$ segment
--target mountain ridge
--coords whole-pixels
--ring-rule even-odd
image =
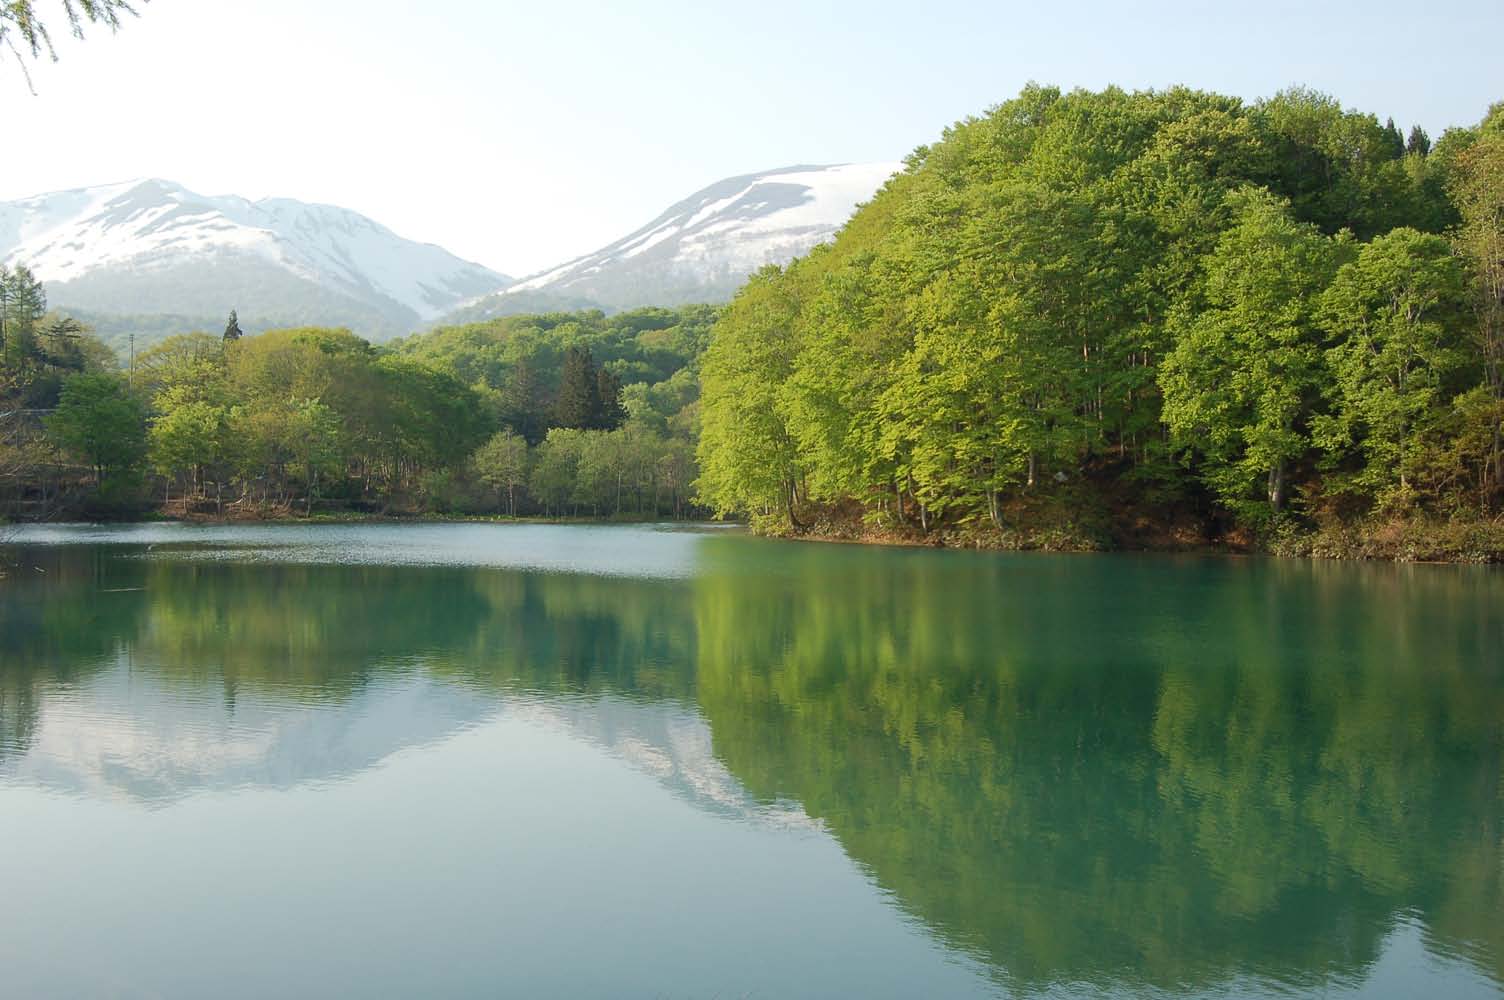
[[[753,272],[767,264],[783,264],[833,237],[861,204],[870,199],[891,176],[903,168],[900,162],[789,166],[722,179],[673,204],[648,223],[596,251],[518,280],[506,288],[467,303],[445,318],[445,322],[460,322],[546,308],[555,301],[563,308],[598,307],[608,311],[728,300]]]
[[[754,271],[767,264],[784,264],[829,239],[902,165],[897,162],[790,166],[724,178],[669,206],[645,225],[589,254],[517,280],[451,254],[438,245],[406,239],[367,216],[339,206],[280,197],[251,200],[238,195],[203,196],[171,180],[148,178],[56,191],[0,203],[0,264],[29,266],[46,286],[51,305],[92,323],[106,340],[121,346],[130,333],[148,342],[176,328],[216,330],[232,308],[248,333],[286,325],[346,326],[373,340],[385,340],[427,327],[519,313],[597,309],[612,312],[639,307],[726,302]]]
[[[455,256],[437,245],[406,239],[367,216],[338,206],[277,197],[253,201],[237,195],[204,196],[172,181],[150,178],[50,192],[0,204],[0,263],[28,265],[46,285],[52,304],[100,313],[163,314],[218,316],[237,308],[248,329],[308,322],[364,327],[378,333],[399,334],[438,316],[461,302],[507,286],[512,278]]]

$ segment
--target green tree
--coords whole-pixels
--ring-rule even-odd
[[[527,441],[519,434],[509,429],[498,432],[476,451],[471,460],[472,467],[480,480],[500,495],[505,493],[507,514],[516,517],[516,490],[527,485],[529,469]]]
[[[800,305],[779,268],[771,266],[760,271],[744,286],[718,323],[701,367],[704,390],[701,435],[697,451],[701,472],[695,488],[700,501],[720,514],[784,510],[796,527],[800,471],[797,447],[778,402],[779,390],[791,374],[797,347],[793,329]]]
[[[620,426],[626,418],[626,411],[622,402],[622,383],[620,378],[602,366],[596,375],[598,407],[591,424],[595,429],[612,430]]]
[[[538,450],[530,477],[530,492],[543,506],[545,514],[562,514],[575,492],[577,475],[586,431],[567,428],[555,428],[550,430]]]
[[[589,348],[572,346],[565,351],[561,380],[554,415],[555,426],[576,429],[589,429],[597,427],[602,411],[599,378]]]
[[[14,371],[34,367],[40,362],[38,337],[41,323],[47,312],[47,301],[43,285],[24,264],[11,269],[0,268],[0,350],[4,350],[0,357],[6,366]]]
[[[1468,266],[1477,350],[1483,366],[1485,383],[1492,398],[1491,439],[1485,479],[1490,485],[1488,491],[1495,502],[1504,490],[1504,105],[1496,106],[1483,126],[1465,138],[1467,144],[1453,159],[1451,191],[1463,221],[1455,234],[1456,244]]]
[[[516,362],[511,369],[501,390],[503,419],[532,446],[541,441],[548,429],[548,410],[544,387],[532,362],[525,358]]]
[[[189,473],[189,488],[197,493],[201,490],[204,471],[218,466],[225,457],[229,426],[229,414],[227,408],[198,399],[184,399],[180,393],[171,393],[165,401],[159,400],[158,406],[166,408],[152,421],[149,434],[150,456],[153,467],[170,482],[183,472]],[[222,476],[214,475],[218,493],[222,487]]]
[[[1405,154],[1406,150],[1405,140],[1392,118],[1388,118],[1384,130],[1384,138],[1388,153],[1391,158],[1397,159]]]
[[[286,424],[287,448],[292,460],[302,471],[305,487],[305,514],[311,514],[315,498],[319,496],[321,479],[341,473],[344,464],[342,427],[338,417],[332,409],[317,399],[294,400]]]
[[[1384,498],[1393,484],[1408,495],[1419,449],[1428,433],[1445,415],[1456,387],[1453,378],[1467,362],[1460,321],[1464,309],[1463,274],[1445,238],[1399,228],[1361,248],[1356,259],[1342,267],[1321,301],[1321,321],[1334,343],[1326,354],[1334,376],[1332,417],[1317,420],[1316,442],[1332,452],[1357,447],[1366,461],[1353,480]]]
[[[118,375],[106,374],[79,374],[65,381],[58,408],[44,420],[48,433],[58,446],[84,459],[92,468],[96,485],[103,487],[111,477],[137,471],[147,454],[146,406]]]
[[[1321,357],[1315,319],[1317,299],[1331,279],[1338,248],[1312,226],[1294,221],[1285,202],[1262,190],[1248,190],[1237,195],[1237,224],[1223,236],[1206,263],[1205,309],[1183,311],[1175,323],[1177,340],[1160,373],[1166,423],[1180,445],[1199,454],[1205,479],[1230,507],[1258,519],[1258,507],[1248,504],[1254,484],[1262,479],[1268,512],[1280,513],[1287,497],[1289,464],[1305,455],[1310,444],[1305,425],[1322,386]]]
[[[1431,141],[1425,130],[1420,125],[1414,125],[1409,134],[1405,149],[1407,154],[1425,156],[1429,154],[1431,147]]]
[[[177,388],[197,392],[210,385],[225,386],[227,374],[223,340],[206,333],[172,335],[137,355],[131,377],[134,387],[150,399]]]

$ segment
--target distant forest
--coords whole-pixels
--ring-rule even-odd
[[[75,321],[46,312],[44,289],[24,268],[0,274],[5,310],[0,339],[0,500],[14,517],[135,516],[149,509],[180,515],[267,517],[329,512],[664,517],[690,516],[699,386],[695,362],[706,346],[716,314],[710,307],[512,317],[436,330],[378,347],[343,329],[299,328],[243,337],[233,314],[224,332],[174,335],[135,355],[127,368]]]
[[[1071,92],[1032,85],[1011,101],[948,129],[860,210],[832,244],[753,276],[729,306],[515,316],[438,329],[376,347],[346,330],[294,329],[242,337],[233,318],[224,333],[180,333],[138,353],[126,368],[81,323],[46,312],[44,289],[23,268],[0,279],[0,498],[12,517],[168,513],[269,516],[327,511],[633,517],[715,515],[747,517],[765,531],[979,546],[1061,548],[1232,546],[1318,554],[1489,560],[1504,555],[1504,104],[1475,126],[1432,137],[1299,88],[1253,103],[1193,90]]]

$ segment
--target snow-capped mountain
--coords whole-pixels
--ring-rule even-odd
[[[522,280],[497,293],[468,304],[445,319],[455,322],[548,308],[578,308],[593,305],[608,309],[727,300],[754,271],[769,263],[783,264],[828,240],[849,220],[858,205],[870,199],[902,165],[896,162],[821,166],[796,166],[721,180],[672,206],[647,225],[596,252]]]
[[[298,323],[349,325],[366,334],[404,333],[464,302],[505,287],[510,279],[432,245],[408,241],[363,215],[345,209],[284,199],[247,200],[236,196],[202,196],[168,181],[152,179],[58,192],[0,204],[0,263],[28,265],[45,284],[51,305],[109,314],[203,316],[219,320],[235,308],[248,329]]]

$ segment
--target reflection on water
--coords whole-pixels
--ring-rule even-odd
[[[53,528],[25,539],[0,583],[0,815],[29,788],[122,811],[146,809],[171,834],[194,803],[255,796],[259,813],[292,808],[290,794],[391,781],[397,762],[443,751],[448,773],[491,773],[498,761],[463,748],[524,725],[607,755],[648,784],[601,776],[538,751],[515,766],[550,781],[508,796],[509,824],[523,845],[545,837],[540,816],[586,785],[620,817],[649,808],[648,787],[722,825],[694,835],[722,864],[698,875],[697,920],[740,920],[746,945],[804,916],[837,939],[819,941],[832,970],[766,958],[765,994],[821,996],[840,983],[868,995],[1169,993],[1175,995],[1501,995],[1504,990],[1504,576],[1483,570],[1161,558],[1005,557],[765,543],[736,535],[621,528],[386,527],[197,529],[164,526],[120,532]],[[757,913],[719,911],[713,894],[790,839],[840,848],[797,878],[836,877],[854,862],[867,888]],[[682,976],[683,951],[649,940],[596,987],[578,964],[531,983],[539,991],[603,995],[713,981]],[[594,889],[558,869],[542,893],[591,900]],[[625,862],[666,882],[685,859],[642,855]],[[610,842],[610,822],[578,832],[586,852]],[[883,932],[909,943],[876,946],[875,911],[897,915]],[[324,887],[335,897],[359,890],[353,870]],[[465,858],[475,872],[501,863],[484,852]],[[541,908],[544,896],[521,894],[509,906]],[[45,815],[20,832],[45,840]],[[764,838],[731,847],[733,830]]]

